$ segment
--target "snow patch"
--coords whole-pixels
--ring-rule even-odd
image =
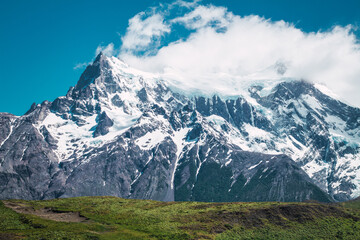
[[[175,174],[178,164],[178,162],[181,156],[181,153],[183,149],[185,142],[185,137],[188,132],[191,129],[187,128],[184,128],[179,131],[173,133],[175,134],[172,135],[172,139],[175,144],[176,144],[177,150],[176,155],[176,159],[174,165],[173,171],[171,177],[171,189],[174,189],[174,180]]]
[[[156,131],[146,133],[145,135],[137,139],[135,142],[142,150],[149,150],[153,148],[164,140],[167,135],[167,134],[163,132],[160,130],[154,130]]]
[[[266,140],[270,140],[271,136],[271,134],[261,129],[246,123],[247,124],[244,124],[245,131],[248,133],[251,138],[256,138]]]
[[[8,135],[3,141],[0,145],[0,149],[2,147],[4,143],[8,140],[12,133],[13,129],[12,123],[10,121],[10,130]]]
[[[260,162],[248,168],[250,170],[251,170],[255,168],[261,164],[262,162],[261,160]]]

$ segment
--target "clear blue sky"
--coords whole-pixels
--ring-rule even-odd
[[[69,87],[75,85],[83,69],[74,70],[74,66],[79,63],[92,61],[95,50],[99,44],[105,45],[111,42],[121,45],[120,36],[125,33],[129,19],[139,12],[159,3],[159,1],[147,0],[116,1],[108,0],[97,1],[69,0],[53,0],[49,1],[31,0],[0,1],[0,81],[1,85],[0,104],[0,112],[8,112],[18,115],[25,113],[33,102],[39,103],[45,100],[53,100],[59,96],[65,95]],[[204,0],[203,4],[211,3],[220,6],[224,6],[237,15],[244,15],[255,14],[276,20],[283,20],[294,23],[306,32],[329,29],[335,24],[343,26],[349,24],[360,26],[360,0],[327,1],[315,0],[290,1],[286,0],[251,0],[247,1],[231,0]]]

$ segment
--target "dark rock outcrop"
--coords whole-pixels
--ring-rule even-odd
[[[107,116],[105,112],[102,112],[98,118],[98,124],[95,129],[94,133],[94,137],[95,137],[102,135],[106,135],[109,131],[109,129],[112,125],[113,127],[113,121]]]

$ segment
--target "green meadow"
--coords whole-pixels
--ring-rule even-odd
[[[323,204],[314,202],[298,203],[264,202],[229,203],[177,202],[164,202],[145,200],[124,199],[115,197],[77,197],[79,198],[58,199],[42,201],[8,200],[0,202],[0,239],[145,239],[360,239],[360,201],[353,201],[336,204]]]

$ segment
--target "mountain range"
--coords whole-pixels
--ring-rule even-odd
[[[137,70],[115,57],[108,57],[101,53],[85,70],[76,85],[70,88],[66,95],[56,98],[53,102],[45,101],[40,104],[34,104],[22,117],[0,112],[0,199],[18,198],[25,199],[46,199],[82,196],[115,196],[129,198],[169,201],[293,201],[316,200],[325,202],[350,200],[360,195],[360,109],[346,104],[331,95],[323,86],[296,79],[280,79],[276,81],[252,81],[234,97],[223,94],[189,94],[174,88],[167,81],[152,74]]]

